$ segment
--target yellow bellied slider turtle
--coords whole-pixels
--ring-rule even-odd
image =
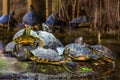
[[[72,44],[69,44],[66,46],[65,47],[66,52],[67,50],[66,54],[67,52],[66,56],[68,53],[68,58],[69,56],[72,60],[76,60],[79,61],[77,60],[81,61],[85,61],[91,59],[96,59],[96,57],[92,52],[90,49],[85,46],[75,43],[70,43]]]
[[[59,52],[54,51],[56,50],[51,49],[47,49],[40,47],[37,48],[33,50],[30,50],[24,49],[24,54],[25,52],[26,57],[33,61],[34,61],[34,70],[36,70],[36,63],[52,64],[55,65],[63,65],[63,66],[67,71],[71,72],[73,71],[69,70],[68,66],[71,67],[75,67],[76,65],[74,62],[73,63],[69,57],[66,56],[68,55],[64,55],[64,53],[61,55],[59,55]]]
[[[115,58],[114,58],[110,49],[102,45],[93,45],[89,47],[93,53],[94,54],[98,57],[98,59],[102,60],[103,61],[108,62],[113,64],[113,70],[115,67]]]
[[[33,44],[35,47],[37,44],[37,42],[40,42],[40,46],[42,46],[42,43],[39,37],[35,31],[31,30],[31,28],[30,27],[26,27],[25,29],[20,30],[14,35],[13,40],[16,44],[23,44],[21,45],[26,44]]]
[[[50,49],[41,48],[43,47],[39,47],[33,50],[30,50],[24,49],[24,52],[29,59],[33,61],[35,60],[39,63],[45,63],[50,64],[61,65],[61,63],[70,61],[71,59],[70,58],[65,60],[65,56],[57,54],[59,53],[54,50],[49,48]]]

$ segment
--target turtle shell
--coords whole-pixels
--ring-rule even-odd
[[[74,59],[76,58],[83,57],[87,57],[86,60],[90,58],[95,58],[96,57],[89,48],[86,47],[86,46],[75,43],[70,43],[72,44],[68,44],[66,47],[65,45],[65,49],[69,48],[70,50],[69,54],[67,55]]]
[[[9,18],[8,15],[4,15],[0,17],[0,23],[3,24],[7,24]]]
[[[50,48],[56,50],[57,47],[62,47],[63,45],[59,40],[55,38],[55,36],[51,33],[43,31],[39,31],[38,34],[39,32],[39,38],[43,41],[44,47],[45,48]]]
[[[30,29],[28,32],[28,34],[26,33],[25,35],[26,29],[21,29],[23,30],[20,30],[14,35],[13,40],[14,41],[18,44],[34,44],[36,40],[40,40],[36,32]]]
[[[34,50],[30,50],[30,51],[34,56],[44,60],[53,61],[60,61],[64,59],[64,57],[59,55],[57,52],[51,49],[45,49],[41,47],[39,47]]]
[[[32,26],[36,24],[37,23],[36,18],[37,18],[35,14],[33,12],[29,12],[26,14],[25,15],[23,18],[23,20],[22,24],[26,24]]]
[[[98,52],[97,55],[100,55],[98,56],[102,58],[107,57],[113,59],[114,59],[114,58],[110,49],[104,46],[100,45],[92,45],[94,46],[90,46]]]
[[[11,51],[10,52],[14,51],[14,50],[16,43],[13,41],[9,42],[5,47],[5,51],[7,52]]]

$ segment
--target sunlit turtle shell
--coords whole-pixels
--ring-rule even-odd
[[[13,38],[13,42],[14,41],[18,44],[35,44],[35,43],[37,40],[40,41],[40,39],[35,31],[32,30],[28,27],[26,27],[26,28],[18,31]]]
[[[55,37],[52,33],[47,32],[43,31],[39,31],[38,33],[39,37],[42,41],[44,46],[44,48],[50,48],[56,50],[57,47],[59,47],[63,46],[61,42],[57,39]]]
[[[84,61],[89,59],[96,58],[96,56],[94,56],[94,55],[90,49],[83,45],[75,43],[70,43],[72,44],[67,44],[69,45],[65,46],[65,52],[67,48],[68,49],[70,50],[65,54],[69,54],[67,55],[73,59],[71,60],[77,60]]]

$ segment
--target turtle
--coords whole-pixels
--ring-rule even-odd
[[[9,24],[10,27],[11,32],[15,26],[16,27],[18,24],[15,18],[14,19],[15,11],[11,11],[9,15],[2,15],[0,18],[0,26],[4,28],[7,28]]]
[[[67,57],[70,57],[72,60],[77,61],[86,61],[92,59],[96,59],[97,57],[97,56],[93,54],[91,50],[87,47],[81,44],[75,43],[71,43],[67,45],[66,45],[64,50],[68,52],[65,52],[68,54],[65,54],[69,56]]]
[[[36,48],[31,44],[21,45],[23,44],[15,45],[17,44],[13,41],[9,42],[5,47],[5,56],[10,57],[16,57],[18,60],[23,61],[27,60],[29,59],[25,57],[27,56],[24,54],[24,48],[30,50],[32,50]]]
[[[94,54],[98,57],[98,59],[102,60],[103,61],[108,62],[113,64],[113,70],[115,67],[115,58],[112,54],[112,51],[108,48],[102,45],[91,45],[93,46],[89,46],[89,47],[93,53]]]
[[[49,26],[50,26],[51,29],[54,34],[57,29],[58,29],[60,33],[64,32],[63,27],[60,26],[66,26],[65,22],[62,20],[60,20],[59,16],[58,18],[58,13],[54,13],[56,14],[51,14],[48,18],[45,23]]]
[[[47,49],[40,47],[35,48],[37,49],[31,50],[24,49],[24,52],[29,59],[33,61],[35,60],[39,63],[43,63],[52,64],[59,65],[63,62],[68,61],[71,59],[65,60],[65,56],[61,55],[59,55],[57,51],[54,50],[49,48],[50,49]]]
[[[87,46],[87,44],[83,42],[83,36],[82,38],[81,36],[77,38],[74,42],[75,43],[71,43],[67,45],[66,45],[64,50],[68,52],[66,52],[68,56],[69,57],[73,59],[71,60],[80,61],[85,61],[91,59],[96,59],[96,57],[92,52]]]
[[[73,30],[74,29],[78,28],[79,25],[81,27],[86,26],[90,26],[93,21],[93,17],[92,16],[88,16],[84,15],[83,16],[77,17],[70,21],[70,26]]]
[[[21,45],[26,44],[33,44],[35,47],[39,41],[41,45],[39,46],[42,46],[41,42],[42,43],[38,35],[35,31],[31,30],[31,28],[29,27],[24,28],[26,29],[22,29],[20,30],[14,35],[13,40],[16,44],[23,44]]]
[[[30,50],[24,49],[24,54],[25,52],[26,57],[33,61],[34,61],[34,71],[36,68],[36,63],[40,63],[47,64],[57,65],[61,66],[62,65],[67,71],[72,73],[73,72],[69,69],[72,69],[73,66],[74,68],[77,64],[74,62],[68,57],[66,56],[68,55],[64,55],[64,52],[67,52],[65,51],[62,53],[58,54],[60,53],[54,50],[49,48],[50,49],[41,48],[43,47],[39,47],[35,49],[34,50]],[[63,55],[60,55],[61,54]]]
[[[43,44],[43,47],[46,48],[50,48],[54,50],[56,50],[57,47],[63,47],[63,44],[51,33],[44,31],[39,31],[37,32],[39,37],[41,40]]]
[[[39,30],[38,29],[40,28],[38,28],[41,23],[42,25],[42,21],[40,17],[40,16],[37,15],[32,5],[30,5],[30,12],[26,13],[23,17],[23,20],[21,26],[27,27],[25,26],[27,25],[31,26],[31,28]]]

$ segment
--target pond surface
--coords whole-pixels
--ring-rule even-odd
[[[76,73],[71,73],[69,72],[61,66],[49,65],[42,64],[38,64],[36,68],[36,72],[33,71],[33,62],[28,61],[26,62],[22,62],[18,61],[14,58],[7,58],[2,55],[1,54],[0,61],[0,79],[17,79],[19,80],[24,79],[35,80],[33,79],[46,80],[71,80],[69,79],[74,80],[120,80],[120,41],[116,40],[102,40],[102,43],[101,44],[109,48],[113,53],[113,55],[116,59],[116,67],[114,72],[108,72],[110,71],[109,66],[111,64],[106,64],[99,66],[94,69],[96,71],[94,72],[84,72],[78,73],[77,71],[80,69],[80,66],[76,67],[79,68],[79,69],[77,69]],[[83,64],[80,63],[83,68],[84,66],[84,64],[89,65],[89,63],[87,64],[83,62]],[[95,66],[91,65],[92,66],[94,67]],[[87,75],[85,74],[87,73]]]

